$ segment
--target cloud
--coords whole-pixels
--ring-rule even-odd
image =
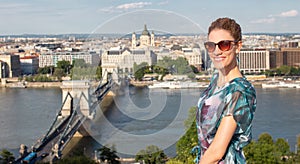
[[[291,10],[289,11],[283,12],[279,14],[275,15],[269,15],[268,18],[255,20],[253,21],[251,21],[251,23],[260,24],[268,24],[273,23],[277,20],[275,19],[281,17],[281,18],[288,17],[294,17],[298,15],[298,11],[296,10]]]
[[[115,7],[114,6],[110,6],[108,7],[99,9],[98,11],[101,12],[114,12],[115,10],[114,11]]]
[[[19,8],[29,7],[29,5],[28,4],[20,3],[0,3],[0,9],[3,10],[9,10]]]
[[[283,17],[294,17],[298,15],[298,11],[296,10],[292,10],[284,12],[283,12],[278,16]]]
[[[113,13],[127,11],[131,9],[135,9],[144,8],[146,6],[152,5],[152,3],[150,2],[136,2],[134,3],[128,3],[116,6],[111,6],[99,9],[98,11],[101,12],[106,12]]]
[[[142,8],[144,7],[153,4],[150,2],[137,2],[135,3],[129,3],[120,5],[116,7],[116,9],[127,10],[131,9]]]
[[[162,1],[158,3],[159,6],[166,5],[170,2],[167,0],[163,1]]]
[[[276,19],[274,17],[270,17],[272,18],[260,19],[256,20],[250,22],[252,23],[257,24],[265,23],[269,24],[275,22]]]

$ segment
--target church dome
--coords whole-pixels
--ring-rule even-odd
[[[147,31],[147,27],[148,26],[144,25],[144,29],[142,33],[142,35],[145,35],[150,36],[150,34],[148,30]]]

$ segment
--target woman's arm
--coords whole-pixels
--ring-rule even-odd
[[[200,161],[200,164],[210,164],[217,163],[221,160],[225,153],[229,144],[236,129],[237,125],[237,124],[232,115],[228,115],[224,117],[223,117],[214,139],[209,147],[205,152]]]

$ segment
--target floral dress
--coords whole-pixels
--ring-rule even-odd
[[[212,76],[211,83],[205,91],[201,95],[198,104],[198,109],[196,118],[197,120],[197,128],[199,144],[198,151],[198,156],[196,161],[198,161],[207,149],[212,142],[217,131],[221,121],[224,116],[232,115],[235,120],[237,124],[237,127],[228,146],[225,154],[219,163],[233,164],[238,163],[246,163],[246,161],[242,149],[245,146],[251,141],[252,137],[252,121],[253,117],[256,107],[256,93],[254,88],[252,84],[247,81],[245,77],[239,77],[232,80],[226,84],[221,88],[216,87],[218,77],[217,73]]]

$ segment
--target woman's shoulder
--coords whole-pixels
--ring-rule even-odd
[[[232,92],[238,91],[242,93],[247,93],[255,96],[256,94],[256,92],[254,86],[244,77],[238,77],[240,78],[236,78],[232,80],[230,84],[230,89],[228,89]]]

